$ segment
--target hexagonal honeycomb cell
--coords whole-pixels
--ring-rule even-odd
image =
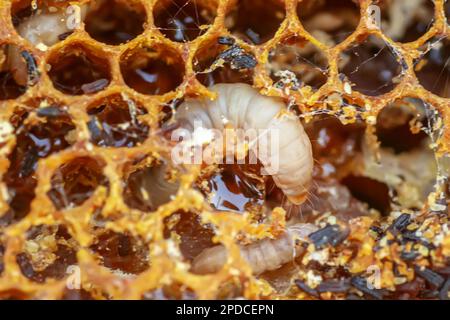
[[[0,2],[0,198],[0,299],[154,299],[287,299],[310,300],[363,299],[450,299],[450,172],[449,1],[439,0],[110,0],[4,0]],[[253,146],[275,128],[283,128],[268,144],[280,143],[263,156]],[[279,170],[269,170],[271,156],[278,156]],[[189,147],[187,155],[180,162],[180,146]],[[209,125],[194,126],[199,119]],[[374,287],[373,272],[379,276]]]

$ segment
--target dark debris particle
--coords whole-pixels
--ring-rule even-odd
[[[402,252],[401,254],[401,258],[406,261],[413,261],[418,257],[421,255],[419,253],[414,251],[409,251],[411,252]]]
[[[244,54],[237,56],[233,59],[231,63],[232,69],[239,69],[237,70],[244,69],[251,69],[255,67],[257,63],[256,59],[251,55],[249,54]]]
[[[407,231],[402,234],[402,239],[407,242],[407,241],[411,241],[417,243],[419,243],[426,247],[430,250],[432,250],[436,249],[436,246],[435,245],[420,237],[416,235],[415,231]]]
[[[370,289],[367,284],[367,280],[364,278],[360,276],[355,276],[357,277],[352,278],[351,283],[355,288],[372,297],[379,300],[383,299],[383,294],[381,290],[374,289]]]
[[[344,299],[349,300],[362,300],[362,298],[354,294],[350,294]]]
[[[104,78],[102,78],[90,83],[84,84],[81,86],[81,90],[82,90],[84,94],[89,94],[97,92],[102,90],[108,86],[109,84],[109,80]]]
[[[28,84],[32,86],[33,85],[35,85],[38,81],[40,77],[40,73],[37,66],[36,61],[32,55],[27,51],[23,51],[22,50],[21,55],[24,59],[26,62],[27,66],[28,80]]]
[[[450,288],[450,276],[442,287],[439,293],[439,298],[442,300],[450,300],[449,296]]]
[[[42,284],[45,280],[42,274],[35,272],[35,271],[32,265],[28,259],[25,253],[21,253],[16,256],[16,260],[19,265],[22,272],[27,278],[37,282]]]
[[[232,69],[238,69],[236,70],[247,69],[251,69],[256,68],[257,62],[254,56],[248,53],[237,45],[233,45],[228,49],[222,52],[218,55],[218,59],[221,59],[229,63],[230,63]]]
[[[411,222],[411,218],[409,214],[403,213],[393,222],[390,228],[394,233],[401,232],[403,232],[410,223]]]
[[[407,71],[408,69],[408,65],[405,59],[399,59],[400,61],[401,66],[403,70],[403,71]]]
[[[349,233],[349,231],[343,232],[339,226],[340,225],[329,225],[324,228],[317,231],[309,235],[309,237],[314,244],[316,248],[320,249],[326,245],[336,246],[342,242],[346,239]]]
[[[370,230],[374,232],[378,235],[381,236],[384,232],[382,228],[377,226],[372,226],[371,225]]]
[[[320,293],[328,292],[337,293],[346,293],[351,287],[351,280],[349,279],[342,279],[340,280],[330,280],[324,281],[320,284],[319,285],[316,290]]]
[[[91,134],[91,138],[94,140],[99,140],[103,137],[101,128],[98,125],[95,117],[91,117],[91,119],[88,123],[87,125],[89,130]]]
[[[69,31],[64,33],[63,33],[59,35],[58,34],[58,38],[61,42],[62,41],[66,39],[72,34],[73,34],[73,31]]]
[[[430,250],[436,250],[437,248],[434,244],[427,241],[423,239],[421,239],[420,243],[424,246]]]
[[[429,283],[434,289],[438,289],[443,285],[445,280],[442,276],[435,272],[427,268],[422,268],[418,266],[415,266],[415,271],[417,275],[421,277]]]
[[[59,117],[67,114],[66,113],[66,112],[60,108],[56,106],[50,106],[48,107],[40,108],[37,110],[37,114],[39,117],[52,118]]]
[[[387,245],[389,246],[395,243],[395,240],[392,240],[390,239],[386,241]]]
[[[439,291],[435,290],[423,290],[420,295],[421,298],[424,299],[434,299],[438,298],[439,294]]]
[[[294,281],[296,282],[295,283],[298,288],[311,296],[318,298],[319,296],[319,294],[317,290],[310,287],[305,283],[302,281],[298,279]]]
[[[402,234],[403,239],[410,241],[416,242],[420,242],[423,240],[418,236],[417,236],[415,231],[407,231]]]
[[[30,176],[34,171],[35,167],[35,165],[38,161],[39,157],[38,155],[38,151],[34,148],[30,148],[26,153],[24,161],[22,163],[19,174],[19,177],[22,178]]]
[[[235,39],[231,37],[226,36],[222,36],[218,38],[218,44],[224,45],[231,46],[235,44]]]

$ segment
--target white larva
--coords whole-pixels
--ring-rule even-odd
[[[253,273],[257,275],[267,271],[275,270],[298,257],[305,250],[296,242],[299,240],[304,242],[308,241],[308,235],[314,232],[319,228],[311,224],[303,224],[299,223],[288,227],[285,233],[277,239],[265,239],[246,246],[242,246],[240,250],[241,256],[249,263]],[[228,258],[226,247],[219,245],[214,247],[206,249],[194,259],[191,265],[191,272],[198,274],[206,274],[218,272],[225,264]]]
[[[234,129],[279,130],[280,134],[277,148],[268,150],[275,150],[274,154],[269,155],[269,159],[276,157],[279,164],[278,171],[274,173],[273,178],[276,184],[293,204],[300,204],[305,201],[312,176],[313,160],[311,143],[298,118],[287,111],[284,104],[278,100],[262,95],[248,84],[217,84],[210,89],[218,93],[218,98],[212,101],[208,100],[193,100],[184,102],[177,111],[176,119],[183,128],[192,132],[200,121],[204,128],[222,130],[231,125]],[[302,250],[296,243],[296,239],[306,240],[309,234],[317,230],[314,225],[298,223],[290,226],[282,236],[276,239],[267,239],[256,242],[250,245],[241,247],[241,253],[243,257],[250,265],[254,274],[259,274],[265,271],[274,270],[299,256]],[[201,274],[217,272],[225,263],[227,259],[227,252],[224,246],[219,245],[205,250],[195,258],[192,264],[192,272]],[[265,167],[267,159],[260,159]]]
[[[278,163],[277,171],[272,175],[276,185],[282,190],[289,200],[295,204],[301,204],[305,200],[312,175],[313,165],[313,160],[311,143],[302,125],[297,117],[286,110],[285,105],[280,101],[273,98],[261,95],[258,91],[248,84],[217,84],[210,89],[218,93],[218,98],[214,100],[189,100],[183,103],[178,109],[175,117],[182,127],[192,132],[195,126],[199,123],[206,129],[225,130],[225,122],[227,127],[231,126],[235,129],[251,130],[273,130],[279,132],[279,141],[268,140],[268,144],[277,143],[276,148],[270,146],[266,149],[276,151],[259,160],[265,166],[275,162]]]
[[[59,36],[73,30],[77,26],[70,19],[72,15],[75,22],[82,22],[86,15],[88,9],[87,5],[82,5],[78,6],[73,6],[74,9],[67,13],[65,8],[59,8],[54,12],[41,12],[27,18],[17,27],[17,31],[21,37],[27,40],[32,44],[40,48],[50,47],[59,41]],[[8,53],[8,65],[17,84],[24,86],[27,85],[28,80],[27,65],[20,53],[20,49],[16,46],[10,46]]]

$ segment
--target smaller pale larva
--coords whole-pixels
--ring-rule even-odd
[[[304,249],[297,241],[306,242],[310,234],[317,231],[317,227],[311,224],[305,224],[299,223],[288,227],[285,233],[276,239],[265,239],[246,246],[241,246],[240,252],[242,257],[246,260],[252,269],[253,273],[257,275],[266,271],[275,270],[298,257]],[[226,248],[221,245],[206,249],[194,259],[191,265],[191,269],[193,273],[202,274],[214,273],[219,271],[225,264],[228,256]]]

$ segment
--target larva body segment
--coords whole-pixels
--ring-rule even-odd
[[[299,204],[304,201],[312,175],[313,165],[313,160],[311,143],[298,118],[287,111],[284,104],[280,101],[260,94],[257,90],[246,84],[217,84],[210,89],[218,93],[218,98],[212,101],[206,100],[190,100],[183,103],[176,112],[176,119],[182,127],[192,132],[200,122],[202,128],[222,130],[231,125],[234,129],[255,130],[264,130],[264,135],[272,131],[278,133],[278,141],[268,140],[268,144],[278,143],[268,147],[269,153],[259,159],[265,168],[274,163],[278,163],[277,169],[272,175],[274,180],[277,185],[293,203]],[[270,154],[270,150],[275,151]]]
[[[242,256],[250,265],[254,274],[260,274],[266,271],[275,270],[298,257],[303,252],[303,248],[297,244],[297,240],[308,241],[308,235],[318,230],[317,227],[311,224],[305,224],[299,223],[287,228],[286,232],[276,239],[265,239],[246,246],[242,246],[240,252]],[[227,258],[227,251],[224,246],[220,245],[205,250],[192,261],[192,273],[203,274],[214,273],[219,271],[225,265]]]

